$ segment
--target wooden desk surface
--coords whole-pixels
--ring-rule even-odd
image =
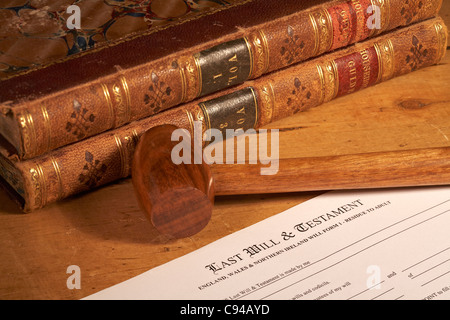
[[[137,275],[150,269],[195,250],[216,240],[314,197],[323,192],[226,197],[217,198],[212,219],[206,228],[195,236],[186,239],[171,241],[159,238],[138,207],[130,181],[127,179],[92,192],[66,200],[30,214],[22,214],[4,192],[0,191],[0,299],[79,299]],[[269,128],[280,128],[280,157],[317,156],[444,146],[450,146],[450,51],[441,64],[381,84],[273,124]],[[68,289],[66,283],[69,276],[66,269],[72,265],[79,265],[81,273],[81,289]],[[445,0],[441,15],[450,27],[450,2]]]

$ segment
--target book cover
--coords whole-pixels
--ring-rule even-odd
[[[55,149],[158,113],[173,107],[233,86],[333,50],[373,37],[390,30],[435,16],[441,6],[442,0],[423,1],[377,0],[344,1],[248,0],[222,10],[152,34],[134,38],[101,50],[93,50],[88,54],[26,74],[3,81],[0,90],[2,98],[0,117],[0,132],[15,150],[12,156],[21,159],[30,159]],[[368,22],[374,13],[378,14],[379,26],[369,26]]]
[[[437,17],[377,37],[293,66],[216,94],[132,123],[122,127],[58,149],[36,158],[24,161],[12,161],[7,143],[2,143],[0,162],[0,173],[14,192],[25,211],[31,211],[78,193],[90,190],[130,175],[133,155],[140,136],[149,128],[162,124],[171,124],[193,131],[193,121],[201,121],[203,130],[214,128],[222,128],[221,124],[227,123],[226,129],[242,129],[259,128],[274,121],[317,106],[334,99],[437,63],[444,57],[447,45],[447,29],[442,19]]]

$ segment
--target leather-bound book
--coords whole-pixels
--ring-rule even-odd
[[[196,18],[200,15],[207,15],[231,6],[236,5],[246,0],[197,0],[193,1],[179,0],[149,0],[131,1],[101,0],[5,0],[0,2],[0,79],[6,79],[54,63],[64,60],[123,41],[127,37],[134,37],[154,33],[177,24],[181,24]]]
[[[259,128],[274,121],[322,104],[336,98],[437,63],[442,59],[445,54],[447,43],[447,29],[442,19],[437,17],[379,36],[247,82],[241,85],[161,113],[52,151],[39,157],[23,161],[12,161],[6,144],[2,144],[0,162],[0,173],[14,192],[25,211],[30,211],[75,194],[86,191],[125,177],[129,177],[134,151],[140,136],[151,127],[162,124],[171,124],[190,130],[193,134],[194,121],[202,121],[202,130],[213,128],[242,129]]]
[[[219,91],[322,54],[378,35],[392,29],[435,17],[443,0],[346,0],[342,1],[316,0],[243,0],[210,14],[201,15],[183,23],[174,25],[151,34],[128,38],[113,45],[100,47],[71,59],[13,77],[0,83],[0,132],[13,148],[14,156],[21,160],[35,157],[55,149],[158,113],[167,109]]]

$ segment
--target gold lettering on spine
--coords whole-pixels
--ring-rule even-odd
[[[264,74],[268,71],[269,65],[269,50],[267,38],[263,31],[261,29],[259,32],[251,35],[246,39],[249,44],[249,50],[251,57],[251,65],[252,63],[249,79],[258,77]]]
[[[24,113],[19,116],[19,123],[22,131],[23,143],[23,154],[30,157],[34,156],[36,152],[36,144],[37,146],[36,133],[33,118],[29,112],[25,110]]]
[[[46,183],[43,169],[41,165],[37,164],[36,163],[36,167],[30,169],[31,181],[33,190],[34,198],[34,208],[40,208],[44,206],[46,201]]]
[[[437,22],[435,25],[435,29],[437,34],[438,48],[438,53],[436,63],[440,61],[445,55],[446,50],[447,46],[447,33],[445,32],[445,28],[443,27],[441,23]]]
[[[310,18],[311,22],[315,35],[315,44],[313,56],[316,56],[323,53],[328,51],[332,47],[333,39],[333,33],[332,20],[328,10],[324,9],[320,9],[310,14]]]
[[[60,168],[56,159],[52,156],[51,158],[51,162],[55,172],[58,182],[59,187],[58,192],[58,196],[57,200],[60,200],[64,198],[64,192],[63,188],[62,177],[61,173]]]
[[[41,110],[43,117],[44,120],[43,123],[47,140],[45,152],[51,150],[51,128],[50,121],[49,117],[48,112],[45,106],[41,105]]]
[[[379,66],[379,73],[378,77],[377,82],[384,81],[391,79],[394,75],[395,71],[394,56],[394,48],[391,40],[388,39],[384,41],[376,43],[374,45],[377,55]]]

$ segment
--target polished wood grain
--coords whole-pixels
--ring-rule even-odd
[[[135,194],[131,179],[126,179],[89,193],[79,195],[30,214],[23,214],[4,192],[0,192],[0,299],[79,299],[120,282],[193,251],[214,241],[251,225],[314,197],[324,192],[297,192],[266,195],[221,196],[216,198],[211,220],[202,231],[188,238],[172,240],[160,235],[150,223],[141,209]],[[450,52],[440,64],[384,83],[277,122],[266,127],[280,129],[280,158],[288,158],[351,155],[365,153],[450,147]],[[72,265],[80,266],[81,273],[81,289],[68,289],[66,283],[69,276],[66,269]],[[450,26],[450,1],[444,1],[441,15]]]
[[[212,164],[211,170],[214,181],[215,195],[222,195],[257,194],[308,191],[329,190],[366,189],[420,186],[445,185],[450,184],[450,147],[416,149],[331,156],[281,159],[277,173],[273,175],[261,175],[260,170],[265,166],[260,164],[252,165],[234,165]]]

